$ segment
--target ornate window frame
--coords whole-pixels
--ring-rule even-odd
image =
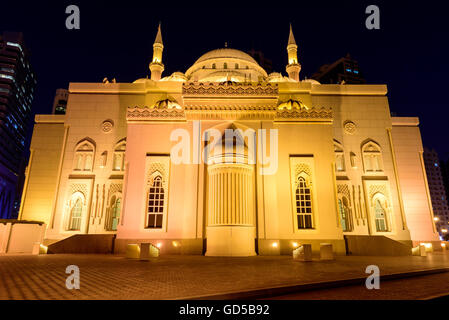
[[[382,235],[389,235],[395,232],[396,228],[395,221],[395,217],[393,207],[393,202],[391,196],[388,180],[376,181],[378,180],[366,180],[365,183],[367,201],[369,212],[369,217],[371,229],[371,234]],[[382,204],[385,211],[385,216],[387,228],[386,231],[378,231],[376,224],[376,204],[377,200],[381,200],[381,204]]]
[[[362,158],[363,164],[364,174],[369,174],[384,173],[384,167],[382,154],[382,150],[379,144],[373,140],[370,139],[363,143],[361,147]]]
[[[354,208],[351,196],[350,184],[345,183],[341,184],[337,184],[337,202],[340,225],[341,225],[344,233],[349,233],[354,231]],[[343,229],[343,224],[342,222],[343,218],[341,210],[341,206],[345,206],[347,209],[347,217],[344,222],[347,222],[347,229]]]
[[[86,138],[77,143],[75,148],[73,164],[73,171],[80,172],[92,172],[94,168],[96,147],[94,142],[90,138]],[[90,159],[88,163],[87,161]]]
[[[143,197],[143,211],[141,223],[141,230],[145,232],[166,232],[167,230],[168,213],[169,205],[169,188],[170,166],[170,155],[147,155],[145,163],[145,185]],[[149,200],[150,190],[153,186],[155,179],[160,177],[164,194],[162,216],[162,224],[161,228],[152,228],[148,226],[149,218],[149,206],[150,208]]]
[[[346,171],[346,167],[344,149],[341,143],[340,143],[336,140],[334,140],[334,144],[335,164],[335,172],[338,173],[345,173]]]
[[[114,148],[114,150],[112,160],[112,171],[117,172],[123,172],[125,167],[125,160],[126,144],[126,140],[124,139],[118,142]]]
[[[87,210],[87,201],[86,197],[83,192],[79,191],[74,191],[71,195],[67,203],[66,217],[67,217],[66,221],[64,224],[64,231],[71,233],[82,233],[85,225],[85,221]],[[72,212],[75,205],[81,199],[81,211],[79,219],[79,229],[71,229],[72,223]]]
[[[314,166],[314,160],[313,156],[292,156],[290,158],[290,179],[291,191],[292,221],[293,229],[294,233],[306,234],[309,233],[319,233],[319,214],[316,189]],[[311,214],[312,228],[308,228],[300,229],[298,225],[298,217],[296,197],[296,192],[298,185],[299,178],[303,178],[310,190],[311,202]]]

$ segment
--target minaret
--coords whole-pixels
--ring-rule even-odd
[[[301,65],[298,62],[297,54],[297,50],[298,46],[296,44],[295,39],[293,33],[291,23],[290,26],[290,31],[287,48],[288,54],[288,63],[286,67],[286,70],[290,78],[294,80],[299,81],[299,74],[301,69]]]
[[[151,72],[151,80],[153,80],[157,81],[161,79],[162,72],[164,71],[164,66],[162,62],[162,55],[164,46],[163,45],[161,31],[161,26],[159,23],[158,30],[155,41],[153,45],[153,57],[152,61],[149,66],[149,68]]]

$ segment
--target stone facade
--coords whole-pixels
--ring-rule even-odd
[[[321,242],[331,243],[336,252],[345,253],[344,235],[384,236],[397,241],[437,241],[422,160],[422,148],[417,118],[391,118],[386,85],[322,85],[312,80],[299,81],[300,66],[293,34],[289,40],[289,78],[276,73],[268,75],[247,53],[229,48],[214,50],[205,54],[183,74],[178,72],[162,78],[162,40],[159,29],[155,44],[157,50],[150,66],[157,74],[150,79],[139,79],[132,83],[70,83],[66,116],[37,116],[32,145],[34,153],[29,165],[21,218],[42,220],[48,225],[46,239],[62,239],[74,234],[117,234],[116,250],[123,251],[127,243],[153,242],[165,253],[203,253],[213,255],[291,254],[291,250],[301,244],[311,244],[314,251],[319,250]],[[222,143],[225,152],[211,155],[204,150]],[[241,138],[245,146],[239,152],[233,143]],[[251,142],[258,146],[251,160]],[[226,132],[231,129],[236,135],[228,140]],[[174,159],[181,154],[183,160],[179,163]]]

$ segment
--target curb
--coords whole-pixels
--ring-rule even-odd
[[[188,297],[181,298],[178,300],[250,300],[267,298],[290,294],[307,291],[342,287],[356,285],[364,285],[367,277],[359,277],[357,278],[353,278],[338,280],[319,282],[292,285],[275,287],[237,292],[233,292],[222,294]],[[435,269],[428,269],[381,275],[381,280],[388,281],[436,274],[449,272],[449,268],[439,268]]]

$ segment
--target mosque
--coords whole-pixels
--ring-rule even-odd
[[[186,71],[164,76],[162,35],[160,25],[153,46],[153,57],[149,66],[151,76],[131,83],[70,83],[66,115],[36,115],[20,215],[20,219],[43,221],[46,225],[45,240],[50,243],[81,234],[96,235],[115,235],[115,252],[123,252],[127,244],[149,242],[159,246],[161,253],[204,254],[210,256],[244,256],[278,254],[291,254],[292,249],[307,242],[317,251],[321,243],[331,243],[336,253],[345,254],[357,247],[388,249],[393,246],[411,246],[421,242],[434,243],[438,241],[423,160],[423,152],[418,117],[391,117],[385,85],[320,84],[315,80],[300,80],[301,65],[298,56],[298,48],[291,26],[287,44],[288,59],[285,73],[268,73],[246,52],[229,48],[216,49],[203,54]]]

